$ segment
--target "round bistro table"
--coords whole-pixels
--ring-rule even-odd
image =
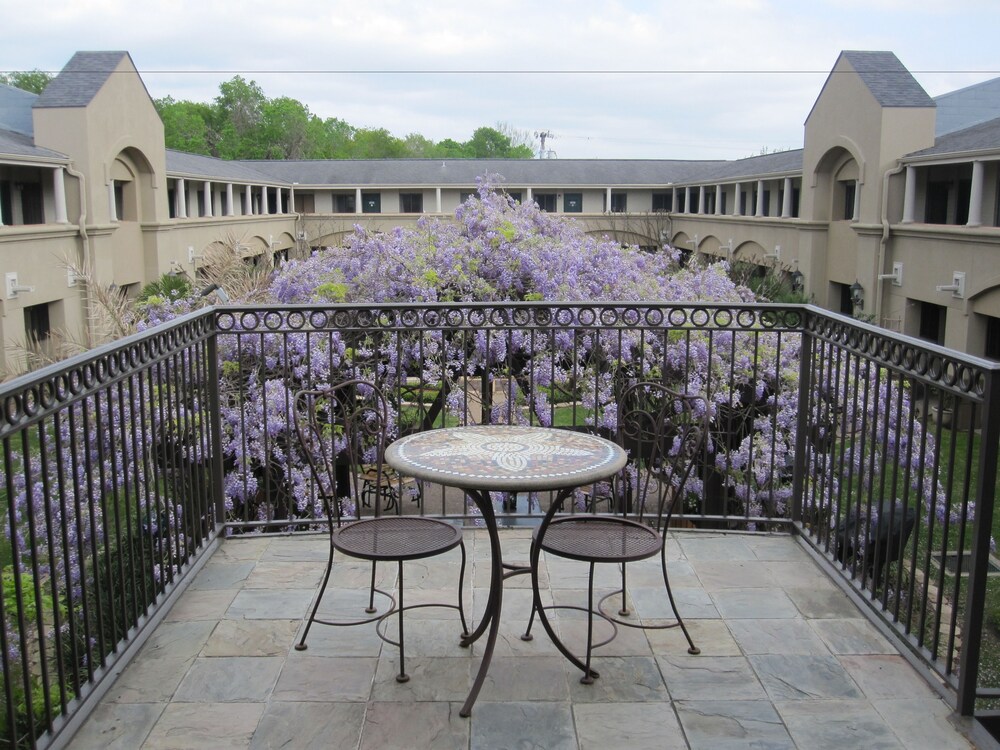
[[[385,461],[400,474],[435,483],[460,488],[468,494],[481,512],[489,535],[491,552],[491,576],[489,593],[483,619],[474,631],[462,640],[462,646],[469,646],[489,630],[480,669],[459,715],[468,717],[485,680],[496,642],[501,614],[504,567],[516,573],[527,573],[531,569],[503,564],[496,516],[490,497],[491,492],[521,492],[556,491],[550,513],[560,506],[575,488],[608,478],[623,469],[627,454],[616,444],[598,436],[567,430],[530,426],[478,425],[464,427],[442,428],[417,433],[398,439],[386,449]]]

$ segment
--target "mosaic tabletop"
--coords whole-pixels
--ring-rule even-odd
[[[427,481],[466,488],[502,491],[529,491],[582,485],[613,475],[625,465],[626,457],[621,448],[611,441],[590,434],[551,428],[520,426],[482,425],[437,429],[413,434],[397,440],[386,449],[386,462],[400,472]]]

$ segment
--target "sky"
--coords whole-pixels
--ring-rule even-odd
[[[731,159],[802,146],[803,124],[841,50],[892,50],[932,97],[1000,75],[995,33],[1000,26],[1000,3],[995,0],[647,0],[574,0],[570,2],[443,0],[168,0],[47,0],[27,9],[22,0],[0,0],[0,70],[58,70],[79,50],[128,50],[151,96],[211,102],[220,84],[237,74],[257,82],[268,97],[292,96],[321,118],[338,117],[356,127],[384,128],[400,138],[415,132],[433,140],[467,141],[477,127],[505,125],[533,139],[535,133],[549,132],[545,149],[556,158]]]

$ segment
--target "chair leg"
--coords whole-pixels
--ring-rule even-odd
[[[536,607],[533,595],[532,600],[532,606],[531,610],[525,631],[520,637],[522,641],[529,641],[533,640],[533,635],[531,634],[531,630],[536,612]]]
[[[627,605],[626,594],[626,574],[627,564],[622,563],[621,568],[621,607],[618,613],[621,617],[628,617],[631,613]]]
[[[306,639],[316,616],[321,601],[324,595],[331,574],[334,554],[334,549],[331,543],[328,560],[328,564],[315,602],[299,643],[295,645],[295,650],[307,650]]]
[[[376,562],[372,561],[370,586],[369,593],[369,604],[365,611],[368,614],[374,614],[377,610],[374,604],[374,599],[376,588],[375,589],[376,579]]]
[[[461,556],[461,562],[458,591],[458,609],[462,626],[462,637],[467,637],[470,633],[465,616],[463,600],[464,579],[467,561],[464,541],[460,544]]]
[[[593,684],[594,680],[594,674],[591,669],[591,662],[593,643],[594,590],[594,579],[595,563],[591,562],[589,566],[588,589],[588,619],[585,670],[584,676],[579,680],[583,684]]]
[[[404,594],[403,561],[398,561],[398,597],[399,601],[398,618],[399,640],[400,664],[400,672],[396,677],[396,681],[402,683],[408,682],[410,678],[405,671],[405,649],[404,626]]]
[[[661,551],[661,565],[664,582],[671,608],[678,623],[689,645],[688,653],[694,655],[700,654],[700,650],[694,643],[679,613],[674,600],[668,577],[666,563],[665,552],[666,544]]]

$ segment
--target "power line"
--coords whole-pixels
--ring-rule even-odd
[[[207,69],[138,69],[139,75],[263,75],[267,74],[304,75],[455,75],[459,76],[491,74],[500,75],[723,75],[824,75],[853,72],[816,69],[710,69],[702,70],[682,69],[624,70],[602,69],[576,70],[542,69],[487,69],[465,70],[429,69],[254,69]],[[1000,75],[1000,69],[926,69],[922,70],[907,70],[911,74],[917,75],[932,74],[955,74]],[[131,71],[112,71],[97,69],[78,69],[68,72],[72,74],[99,74],[127,73]],[[58,74],[63,70],[43,70],[3,69],[1,74],[39,72],[53,75]],[[898,69],[873,70],[866,73],[901,73]]]

